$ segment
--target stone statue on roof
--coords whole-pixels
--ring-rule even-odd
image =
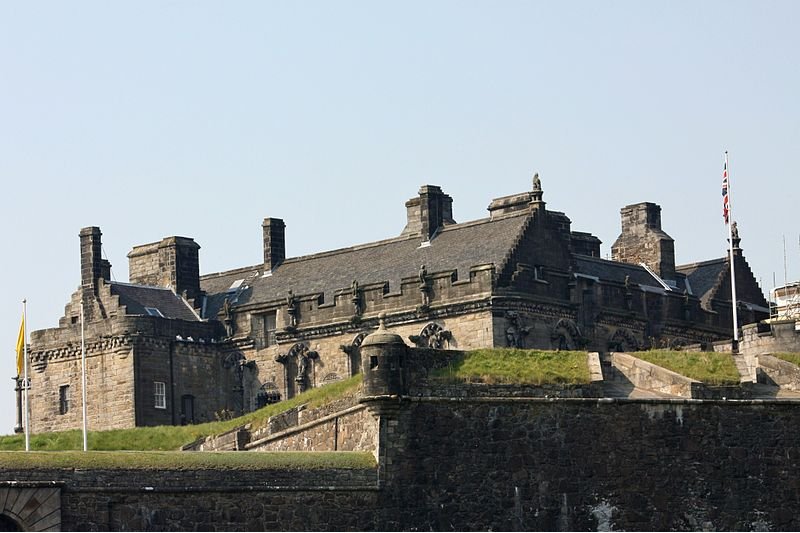
[[[532,190],[536,192],[540,192],[542,191],[541,182],[538,172],[536,172],[533,177],[533,188]]]

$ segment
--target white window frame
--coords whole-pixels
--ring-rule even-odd
[[[165,382],[154,381],[154,407],[157,409],[166,409],[166,386]]]

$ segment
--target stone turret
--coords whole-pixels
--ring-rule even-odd
[[[363,396],[374,396],[398,395],[404,393],[404,372],[403,367],[407,349],[406,345],[399,335],[389,332],[385,326],[385,316],[382,312],[379,318],[379,329],[363,339],[360,349],[363,371]]]
[[[655,272],[664,280],[675,280],[675,263],[674,240],[661,229],[661,206],[649,202],[627,205],[621,209],[622,232],[612,246],[612,259],[616,261],[634,264],[644,263]]]

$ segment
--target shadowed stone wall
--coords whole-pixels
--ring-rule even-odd
[[[381,526],[388,529],[449,530],[603,530],[773,530],[798,530],[800,521],[795,510],[800,502],[800,450],[796,436],[800,415],[798,404],[784,403],[692,401],[526,400],[513,399],[477,400],[420,399],[409,402],[395,414],[384,416],[381,459],[386,495],[382,499]]]
[[[795,511],[800,503],[800,446],[797,439],[800,415],[797,403],[784,401],[611,400],[581,399],[467,398],[368,400],[369,410],[380,415],[379,470],[375,470],[118,472],[73,470],[4,472],[5,480],[62,481],[62,529],[67,530],[375,530],[565,530],[799,530],[800,518]]]

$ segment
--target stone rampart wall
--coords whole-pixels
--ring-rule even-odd
[[[246,448],[251,451],[366,451],[377,454],[378,422],[365,406],[359,405],[337,413],[326,416],[308,423],[299,425],[250,443]]]
[[[800,421],[800,407],[797,403],[677,400],[673,401],[545,400],[494,399],[477,400],[419,399],[404,405],[395,418],[386,420],[386,447],[382,453],[386,495],[381,513],[384,529],[461,530],[797,530],[800,522],[795,509],[800,502],[800,451],[795,430]]]
[[[380,444],[378,474],[375,470],[277,471],[192,471],[170,472],[70,470],[52,471],[4,471],[5,481],[62,481],[62,529],[67,530],[441,530],[800,530],[800,446],[795,435],[800,424],[800,404],[789,401],[737,401],[475,398],[367,399],[368,408],[351,412],[365,418],[381,413],[375,424]],[[302,449],[303,429],[284,439],[284,444]]]

